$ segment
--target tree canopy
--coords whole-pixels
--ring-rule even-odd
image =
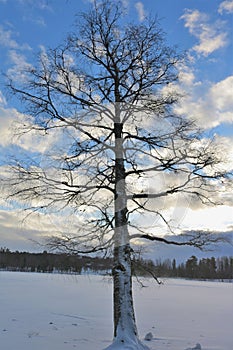
[[[44,51],[39,55],[37,65],[24,68],[21,81],[9,80],[10,91],[21,99],[27,116],[20,128],[21,133],[33,132],[49,142],[56,137],[56,143],[44,153],[42,158],[35,157],[17,159],[12,166],[13,172],[9,180],[11,195],[21,203],[26,203],[30,210],[42,213],[54,210],[68,217],[67,231],[49,238],[49,248],[76,253],[90,253],[109,250],[114,254],[113,274],[114,284],[114,334],[116,342],[127,344],[131,340],[135,345],[134,349],[146,349],[138,339],[133,308],[131,272],[132,241],[137,244],[141,241],[161,241],[168,244],[191,245],[201,248],[213,242],[218,242],[219,238],[207,232],[185,232],[181,240],[168,240],[157,227],[163,225],[163,230],[174,232],[174,227],[163,211],[163,200],[174,205],[174,198],[182,198],[185,207],[187,200],[200,201],[204,204],[216,204],[213,194],[216,190],[220,192],[233,175],[223,166],[223,149],[216,150],[216,141],[207,137],[190,117],[174,113],[174,107],[182,97],[177,86],[179,75],[179,66],[186,57],[167,45],[157,18],[150,18],[141,23],[124,23],[122,2],[105,1],[94,3],[90,10],[78,17],[76,28],[59,47]]]

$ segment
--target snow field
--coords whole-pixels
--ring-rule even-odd
[[[5,272],[1,271],[0,276],[0,350],[67,350],[76,348],[80,350],[103,350],[111,343],[113,330],[112,321],[112,284],[110,278],[99,276],[79,276],[69,275]],[[196,344],[200,342],[202,350],[233,350],[233,285],[229,283],[189,281],[178,279],[170,279],[164,280],[164,285],[157,285],[155,281],[150,278],[142,281],[147,287],[142,289],[136,281],[134,285],[134,292],[137,323],[140,336],[142,340],[149,331],[154,335],[151,341],[143,341],[153,350],[182,350],[194,348]]]

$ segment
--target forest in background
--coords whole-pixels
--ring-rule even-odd
[[[39,253],[20,252],[18,251],[13,252],[6,248],[0,248],[0,269],[10,271],[37,272],[45,272],[50,273],[54,272],[61,273],[73,273],[80,274],[89,273],[110,274],[112,269],[113,260],[108,257],[94,257],[79,255],[74,255],[50,253],[46,251]],[[163,261],[160,259],[154,261],[136,257],[136,255],[132,260],[133,274],[137,276],[170,277],[176,277],[196,279],[214,279],[221,280],[226,279],[230,280],[233,279],[233,257],[229,257],[225,256],[217,258],[213,257],[209,258],[203,258],[199,259],[193,255],[184,262],[177,264],[176,259],[167,259]]]

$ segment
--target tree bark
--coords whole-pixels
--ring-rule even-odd
[[[136,326],[133,302],[132,291],[131,255],[131,251],[127,221],[127,199],[125,183],[125,172],[122,133],[123,125],[119,122],[114,123],[115,139],[116,144],[115,149],[115,221],[114,244],[113,286],[114,310],[114,340],[113,347],[115,343],[121,344],[123,349],[126,345],[128,349],[147,349],[147,347],[143,346],[139,340]]]

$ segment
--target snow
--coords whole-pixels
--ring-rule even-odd
[[[2,350],[67,350],[76,348],[80,350],[103,350],[111,344],[113,331],[112,320],[112,284],[110,278],[99,276],[82,276],[51,274],[8,272],[0,271],[0,278],[0,341]],[[138,283],[134,281],[134,292],[137,323],[140,336],[142,343],[146,345],[152,350],[183,350],[190,349],[213,350],[233,350],[233,334],[232,330],[233,318],[233,285],[229,283],[190,281],[179,279],[166,279],[164,285],[158,285],[152,279],[142,280],[148,287],[142,289]],[[150,341],[143,340],[149,332],[152,336]],[[123,349],[116,343],[114,350]]]

